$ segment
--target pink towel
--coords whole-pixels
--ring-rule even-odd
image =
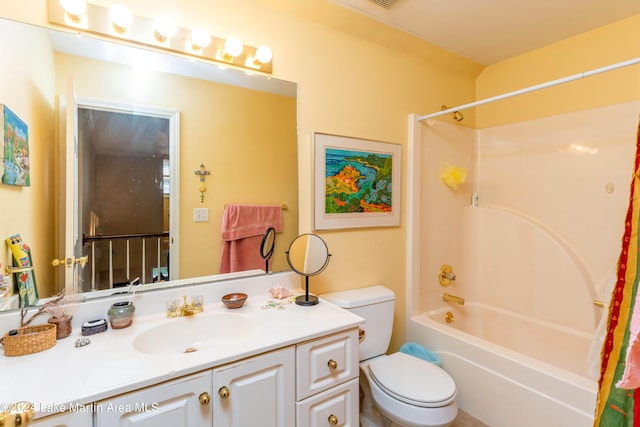
[[[264,234],[269,227],[273,227],[277,233],[282,231],[282,206],[238,205],[228,204],[223,214],[221,235],[223,243],[220,269],[219,273],[224,273],[266,268],[265,262],[260,255],[260,245]]]

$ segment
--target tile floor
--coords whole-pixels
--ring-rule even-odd
[[[460,410],[459,409],[458,414],[451,427],[489,427],[489,426],[478,420],[474,418],[468,414]]]

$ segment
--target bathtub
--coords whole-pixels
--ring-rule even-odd
[[[407,324],[407,340],[421,344],[438,354],[446,371],[453,377],[458,389],[458,404],[461,409],[492,427],[522,427],[559,426],[583,427],[592,426],[597,392],[597,381],[581,375],[585,363],[575,362],[585,360],[593,337],[580,331],[562,327],[482,304],[468,302],[462,307],[449,307],[419,314],[410,318]],[[453,323],[446,323],[445,316],[448,311],[454,315]]]

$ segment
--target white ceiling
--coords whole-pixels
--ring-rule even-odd
[[[437,0],[398,0],[387,9],[375,3],[393,3],[393,0],[331,0],[336,3],[357,11],[372,18],[417,36],[445,49],[485,65],[497,62],[640,13],[640,0]]]

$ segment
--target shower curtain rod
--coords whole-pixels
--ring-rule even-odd
[[[594,75],[614,70],[628,66],[640,63],[640,57],[588,71],[584,72],[532,86],[481,100],[455,107],[448,108],[444,110],[429,114],[417,117],[417,121],[421,122],[428,119],[451,113],[461,110],[478,106],[519,95],[535,91],[541,89],[569,82]]]

